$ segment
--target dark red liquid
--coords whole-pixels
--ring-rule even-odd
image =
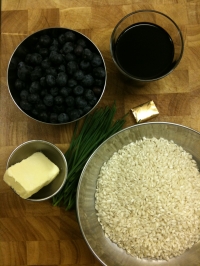
[[[148,23],[138,23],[133,25],[125,30],[119,37],[114,48],[114,53],[115,59],[123,70],[128,74],[137,78],[142,79],[152,79],[157,78],[169,72],[173,67],[174,47],[173,42],[169,34],[162,28],[154,24]]]

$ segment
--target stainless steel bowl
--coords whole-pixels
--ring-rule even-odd
[[[132,126],[121,131],[112,136],[99,146],[89,159],[82,172],[78,186],[77,193],[77,212],[79,224],[83,235],[90,249],[103,265],[116,266],[148,266],[200,266],[200,242],[180,256],[167,261],[161,261],[138,259],[133,257],[106,238],[100,225],[97,219],[95,208],[95,200],[94,196],[96,188],[98,174],[102,165],[106,161],[117,151],[125,145],[135,141],[140,140],[144,137],[149,138],[154,137],[158,138],[162,137],[168,140],[173,140],[177,145],[182,146],[185,150],[191,154],[196,161],[200,170],[200,133],[187,127],[177,124],[162,122],[152,122],[150,123],[145,123]]]
[[[39,122],[46,124],[60,125],[64,124],[68,124],[76,121],[84,117],[92,111],[97,106],[101,99],[104,93],[106,85],[107,77],[106,67],[104,59],[102,54],[98,47],[86,36],[78,31],[67,28],[63,28],[59,27],[60,28],[51,28],[43,29],[32,34],[26,38],[17,46],[12,55],[9,62],[7,70],[7,83],[9,92],[11,97],[13,101],[20,110],[27,116]],[[20,91],[15,88],[15,81],[17,78],[17,67],[19,62],[25,59],[27,53],[35,44],[40,36],[44,34],[50,35],[52,38],[61,34],[67,31],[67,29],[71,31],[81,38],[87,41],[89,48],[94,52],[101,56],[103,63],[103,68],[105,69],[105,73],[104,84],[101,88],[101,93],[98,97],[98,99],[94,106],[86,113],[82,115],[77,119],[62,123],[52,123],[43,121],[37,118],[29,111],[23,110],[20,106]]]
[[[61,151],[61,150],[51,143],[41,140],[30,140],[18,146],[11,154],[8,160],[7,164],[7,168],[23,160],[30,156],[34,153],[39,151],[43,153],[46,157],[59,167],[60,171],[58,175],[51,183],[44,187],[36,193],[31,196],[28,200],[35,201],[42,201],[47,200],[51,198],[59,192],[64,185],[67,178],[68,170],[67,162],[64,155]]]

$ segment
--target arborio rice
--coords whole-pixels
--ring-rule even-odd
[[[154,138],[150,139],[144,138],[142,140],[125,146],[117,152],[102,166],[97,182],[97,187],[95,195],[95,205],[97,212],[98,219],[107,237],[112,241],[132,255],[141,258],[161,259],[168,260],[183,253],[186,249],[191,248],[193,244],[198,242],[200,238],[200,173],[194,160],[191,155],[171,141],[166,140],[162,138],[158,139]]]

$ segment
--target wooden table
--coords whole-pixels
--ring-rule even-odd
[[[117,109],[117,116],[121,116],[133,107],[150,100],[154,100],[160,114],[150,121],[166,121],[178,123],[200,131],[200,5],[199,0],[103,0],[79,0],[75,1],[67,0],[2,0],[1,25],[1,79],[0,102],[0,228],[0,265],[86,265],[91,266],[100,264],[88,248],[82,236],[77,221],[75,211],[66,212],[63,208],[53,207],[50,201],[36,203],[20,199],[2,180],[9,154],[20,144],[30,139],[43,139],[55,144],[65,153],[71,139],[73,124],[64,126],[51,126],[42,124],[28,118],[15,106],[8,92],[6,72],[9,60],[16,46],[28,35],[43,28],[59,26],[78,30],[88,36],[100,49],[105,59],[108,76],[106,89],[99,106],[111,105],[116,99]],[[185,45],[184,54],[180,64],[175,71],[165,78],[141,88],[135,88],[131,82],[126,82],[122,79],[111,58],[109,47],[110,36],[114,26],[126,14],[138,9],[154,9],[165,13],[175,20],[182,30]],[[136,123],[130,111],[125,127]]]

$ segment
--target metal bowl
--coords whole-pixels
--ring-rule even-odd
[[[49,28],[38,31],[32,34],[26,38],[17,46],[12,55],[9,62],[7,72],[7,83],[9,92],[12,99],[18,108],[27,116],[39,122],[47,124],[52,124],[57,125],[68,124],[76,121],[82,118],[92,111],[98,104],[102,97],[104,93],[106,85],[107,77],[106,67],[104,59],[101,52],[98,48],[88,37],[81,33],[77,31],[71,29],[65,28]],[[96,94],[97,100],[94,104],[90,105],[93,107],[88,111],[83,113],[79,118],[72,120],[68,122],[60,123],[54,122],[56,123],[44,121],[33,115],[32,111],[27,111],[20,107],[20,91],[16,89],[15,84],[16,79],[18,78],[17,73],[18,64],[25,59],[28,52],[32,51],[33,47],[35,47],[38,42],[39,36],[47,34],[52,38],[56,38],[67,31],[70,31],[76,34],[77,38],[81,38],[86,41],[89,49],[97,54],[101,57],[103,63],[102,67],[104,68],[105,72],[105,77],[101,79],[103,79],[101,86],[101,91]],[[78,81],[78,85],[80,85],[79,83]],[[45,57],[42,58],[45,59]]]
[[[162,137],[168,140],[172,140],[192,155],[200,170],[200,133],[187,127],[177,124],[162,122],[152,122],[135,125],[122,130],[109,138],[95,150],[87,162],[82,172],[78,186],[77,193],[77,211],[78,219],[81,230],[86,242],[93,253],[103,265],[116,266],[132,266],[145,266],[149,265],[154,266],[200,266],[200,242],[195,245],[180,256],[174,258],[167,261],[162,260],[162,261],[139,259],[129,255],[115,244],[105,237],[102,228],[97,219],[95,208],[95,199],[94,195],[96,189],[97,179],[100,169],[104,162],[108,160],[114,153],[126,145],[137,140],[141,140],[143,137],[150,138],[154,137],[158,138]]]
[[[30,156],[34,153],[37,152],[41,152],[50,160],[55,164],[57,165],[60,170],[59,174],[57,176],[51,183],[44,187],[27,199],[27,200],[34,201],[42,201],[50,199],[58,193],[64,185],[67,178],[68,170],[67,162],[64,155],[61,151],[61,150],[51,143],[41,140],[30,140],[18,146],[11,154],[8,160],[7,164],[7,168],[23,160]]]

